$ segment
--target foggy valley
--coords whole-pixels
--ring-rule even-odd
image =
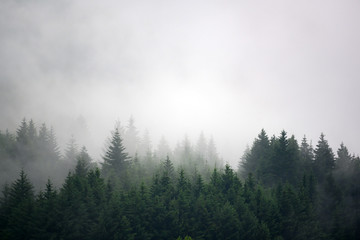
[[[358,139],[360,116],[360,46],[360,3],[354,0],[342,1],[325,0],[293,2],[282,0],[270,1],[142,1],[52,1],[36,0],[22,1],[2,0],[0,7],[0,239],[278,239],[360,239],[360,147]]]

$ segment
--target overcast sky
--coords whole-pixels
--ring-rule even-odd
[[[103,148],[105,140],[117,119],[124,125],[132,114],[140,131],[148,129],[156,147],[159,138],[163,134],[173,145],[186,134],[195,141],[202,130],[208,137],[213,136],[223,159],[235,166],[247,144],[251,145],[253,140],[263,127],[269,135],[278,135],[283,128],[299,140],[306,134],[315,146],[319,136],[323,131],[335,152],[342,141],[354,153],[360,153],[359,137],[360,133],[360,1],[317,0],[287,1],[225,1],[95,1],[1,0],[0,6],[0,126],[2,130],[16,128],[23,117],[32,118],[39,124],[44,121],[54,126],[60,138],[69,138],[68,125],[80,116],[85,118],[94,146]]]

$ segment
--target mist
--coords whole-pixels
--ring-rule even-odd
[[[219,153],[226,162],[236,166],[245,149],[264,127],[270,135],[279,133],[283,128],[300,139],[304,134],[315,142],[322,131],[335,149],[343,141],[353,153],[360,153],[357,141],[360,97],[358,93],[360,72],[359,63],[360,52],[359,11],[360,5],[358,1],[303,1],[295,3],[284,1],[196,1],[167,2],[163,1],[108,1],[104,2],[90,1],[15,1],[5,0],[0,2],[0,128],[15,131],[23,117],[34,120],[38,127],[43,121],[54,127],[62,150],[74,134],[80,145],[86,145],[93,158],[100,161],[105,141],[118,119],[124,126],[132,115],[141,134],[148,129],[154,149],[163,135],[168,140],[172,148],[187,135],[194,143],[202,131],[208,138],[213,137]],[[85,137],[79,133],[79,126],[84,127]]]

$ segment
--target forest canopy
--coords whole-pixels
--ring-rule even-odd
[[[239,161],[238,169],[233,169],[218,155],[214,139],[207,139],[202,132],[196,144],[192,144],[186,137],[175,149],[171,149],[163,137],[156,150],[152,150],[148,133],[140,138],[133,120],[124,128],[117,124],[109,135],[101,162],[93,161],[85,146],[79,147],[72,136],[62,154],[59,148],[54,129],[44,124],[36,128],[34,121],[23,119],[15,133],[0,131],[0,164],[2,191],[0,202],[0,239],[7,239],[358,239],[360,235],[360,162],[359,156],[351,155],[344,143],[334,152],[322,133],[314,147],[305,136],[299,141],[284,130],[277,136],[269,137],[263,128]]]

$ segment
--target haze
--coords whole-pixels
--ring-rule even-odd
[[[15,130],[23,117],[32,118],[39,125],[43,122],[53,125],[62,147],[74,132],[74,122],[84,118],[91,137],[85,142],[95,159],[99,159],[106,140],[118,119],[124,126],[132,115],[140,132],[149,130],[154,148],[163,134],[173,146],[187,134],[195,142],[202,130],[208,138],[212,135],[224,160],[235,167],[247,144],[251,143],[263,127],[270,134],[279,135],[282,128],[300,140],[305,133],[315,144],[322,131],[335,150],[343,141],[352,153],[360,153],[358,139],[360,116],[360,80],[360,1],[352,1],[186,1],[46,1],[42,0],[18,1],[2,0],[0,6],[0,129]]]

